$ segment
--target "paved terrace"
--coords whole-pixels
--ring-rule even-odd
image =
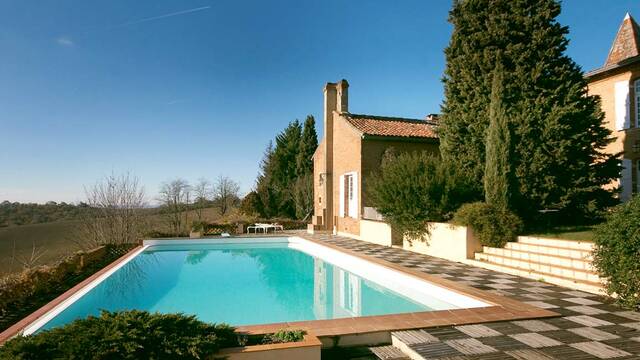
[[[446,359],[450,360],[477,359],[481,360],[498,359],[542,360],[551,359],[573,360],[582,359],[640,359],[640,312],[628,311],[615,306],[607,298],[546,283],[475,267],[442,259],[338,236],[320,234],[310,235],[301,233],[295,235],[325,242],[433,275],[465,284],[474,288],[507,297],[558,313],[557,317],[534,320],[495,322],[472,325],[429,328],[416,332],[397,333],[411,349],[426,359]]]

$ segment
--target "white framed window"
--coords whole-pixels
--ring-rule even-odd
[[[340,176],[339,181],[339,217],[345,217],[358,218],[359,211],[358,210],[358,180],[356,172],[350,172]]]
[[[614,84],[614,94],[615,116],[615,131],[621,131],[627,129],[631,127],[630,108],[630,84],[628,80],[619,81]]]
[[[636,79],[634,82],[634,86],[635,118],[635,127],[640,127],[640,79]]]

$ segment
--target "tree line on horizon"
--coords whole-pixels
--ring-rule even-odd
[[[67,220],[72,220],[77,219],[80,215],[88,206],[85,202],[81,202],[77,204],[62,202],[49,201],[44,204],[3,201],[0,205],[0,227],[15,226]]]

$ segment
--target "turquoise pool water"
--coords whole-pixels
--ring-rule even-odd
[[[138,255],[43,326],[45,330],[92,314],[97,316],[101,309],[114,310],[136,309],[167,313],[179,312],[196,315],[202,321],[240,325],[336,318],[436,310],[448,305],[434,300],[434,305],[430,306],[412,300],[323,260],[288,247],[287,242],[220,245],[170,245],[152,246]]]

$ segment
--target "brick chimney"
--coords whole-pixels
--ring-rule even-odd
[[[323,90],[324,96],[324,116],[323,120],[324,140],[324,167],[326,174],[322,197],[325,202],[326,211],[325,215],[324,224],[330,230],[333,226],[333,184],[332,177],[333,161],[334,113],[348,112],[348,91],[349,83],[344,79],[336,83],[326,83]]]
[[[426,121],[429,122],[436,124],[438,123],[439,119],[439,114],[431,113],[433,114],[428,114],[425,118]]]
[[[341,112],[348,112],[348,89],[349,85],[347,80],[343,79],[336,84],[337,91],[337,104],[336,111]]]

